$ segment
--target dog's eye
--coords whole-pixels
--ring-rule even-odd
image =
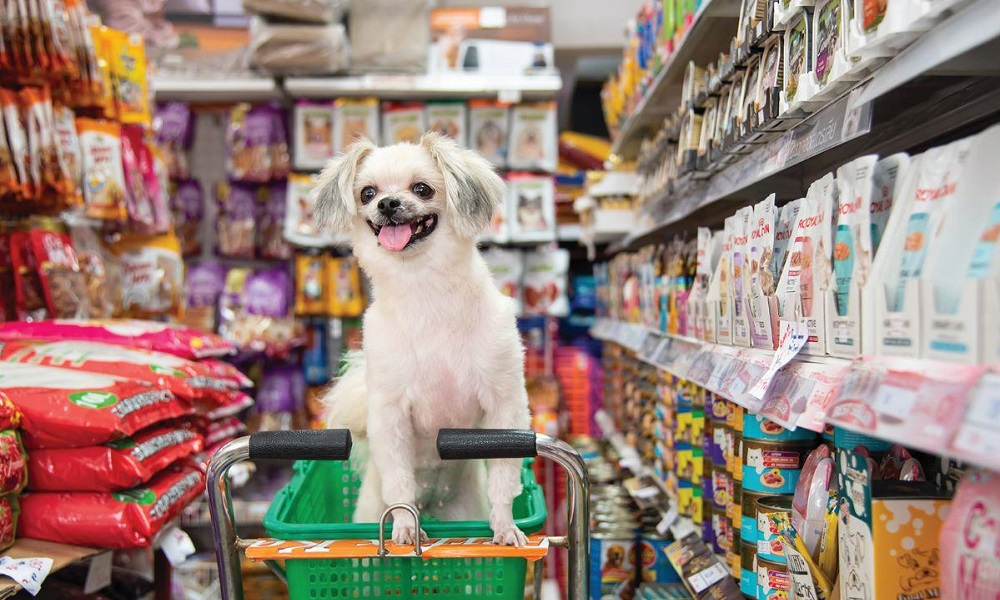
[[[377,192],[375,188],[371,186],[365,186],[361,191],[361,199],[363,204],[367,204],[371,202],[375,197]]]
[[[418,182],[413,185],[411,189],[413,193],[422,199],[428,199],[433,196],[434,192],[432,188],[427,184],[422,182]]]

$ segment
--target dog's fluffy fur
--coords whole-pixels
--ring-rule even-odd
[[[388,505],[402,502],[421,505],[421,510],[443,520],[484,519],[488,515],[496,544],[522,545],[527,541],[512,520],[512,502],[520,492],[520,460],[458,461],[443,463],[436,454],[436,437],[440,428],[528,428],[530,423],[523,371],[523,350],[516,326],[514,304],[494,286],[488,268],[476,247],[476,239],[504,198],[504,184],[486,160],[439,134],[428,133],[416,144],[406,143],[380,148],[365,140],[356,142],[324,169],[317,186],[317,215],[337,229],[350,231],[354,254],[370,279],[374,298],[364,317],[363,351],[351,354],[346,370],[325,397],[328,427],[348,427],[355,436],[367,438],[370,454],[354,517],[357,522],[374,522]],[[431,214],[438,218],[430,233],[395,252],[379,242],[379,228],[405,222],[425,222]],[[398,543],[412,543],[417,535],[415,524],[408,512],[394,510],[392,539]],[[378,206],[380,199],[400,201],[398,213],[387,216]],[[366,203],[361,198],[366,187],[376,188],[376,195]],[[431,197],[415,184],[423,182],[434,191]]]

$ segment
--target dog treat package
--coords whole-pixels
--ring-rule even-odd
[[[301,345],[304,341],[304,331],[301,324],[293,317],[294,299],[294,289],[292,277],[284,266],[277,266],[272,268],[256,271],[247,275],[244,281],[241,305],[227,334],[242,351],[261,353],[273,357],[284,357],[293,348]]]
[[[326,262],[327,271],[325,277],[328,285],[333,286],[328,289],[328,303],[327,314],[332,317],[343,318],[359,317],[364,310],[365,304],[361,281],[361,273],[356,259],[352,257],[329,258]]]
[[[319,316],[326,314],[328,305],[329,285],[330,281],[327,277],[327,262],[330,258],[324,254],[299,254],[296,258],[296,287],[295,310],[296,315]]]
[[[217,311],[219,299],[224,289],[227,269],[223,264],[217,261],[204,261],[188,265],[185,282],[186,297],[183,320],[184,324],[195,329],[208,332],[215,331],[217,323]]]
[[[116,320],[25,322],[13,322],[0,324],[0,341],[24,341],[29,340],[52,341],[72,340],[98,342],[162,352],[192,360],[229,355],[233,352],[233,345],[215,334],[201,332],[184,326],[145,321],[122,319]]]
[[[125,182],[122,164],[121,129],[117,123],[86,118],[77,118],[76,125],[81,148],[83,171],[83,191],[86,215],[90,218],[104,220],[124,221],[128,215],[125,199]]]
[[[148,383],[169,391],[177,397],[190,401],[201,400],[226,400],[229,392],[235,390],[243,381],[216,376],[210,368],[197,362],[167,354],[96,342],[78,341],[52,341],[48,342],[7,342],[0,349],[0,362],[40,365],[127,378]]]
[[[119,117],[122,123],[150,124],[151,120],[144,40],[140,35],[105,29],[110,34],[111,48],[111,57],[110,66],[115,83],[113,87]]]
[[[180,245],[175,235],[168,233],[150,237],[133,234],[125,234],[109,248],[117,257],[123,269],[121,308],[122,316],[136,318],[154,318],[165,314],[179,316],[182,306],[184,265],[180,252]]]
[[[17,231],[10,234],[10,258],[14,274],[15,292],[15,313],[19,321],[41,321],[51,318],[45,299],[42,283],[35,259],[31,238],[29,232]]]
[[[515,105],[511,111],[508,166],[513,169],[538,170],[548,172],[555,172],[558,165],[556,106],[554,101]]]
[[[985,470],[970,470],[962,479],[957,488],[950,510],[941,530],[941,598],[961,598],[965,600],[988,600],[995,597],[1000,585],[1000,550],[996,545],[996,523],[992,516],[997,514],[1000,509],[1000,476],[993,472]]]
[[[174,214],[175,230],[182,249],[182,255],[186,257],[200,255],[202,250],[200,230],[205,210],[203,189],[198,179],[182,179],[173,185],[174,191],[171,197],[171,207]]]
[[[423,103],[417,102],[382,102],[382,137],[383,145],[389,145],[402,142],[419,143],[420,138],[426,129],[424,109]]]
[[[101,374],[28,364],[0,362],[0,381],[6,394],[22,414],[22,431],[27,448],[69,448],[96,445],[119,439],[166,420],[192,414],[192,407],[168,391],[144,382]]]
[[[263,110],[272,123],[269,144],[269,150],[271,166],[270,180],[284,180],[291,171],[291,152],[288,140],[288,116],[285,110],[276,104],[267,104],[258,109]]]
[[[468,147],[466,121],[466,105],[464,101],[432,101],[425,104],[427,131],[435,131],[454,139],[459,146]]]
[[[290,364],[278,364],[267,367],[263,373],[256,397],[256,405],[248,419],[248,426],[251,431],[279,431],[295,428],[297,419],[304,415],[305,381],[300,367]]]
[[[223,290],[218,302],[218,323],[217,330],[220,337],[226,340],[232,340],[234,336],[234,330],[237,318],[242,312],[245,286],[247,277],[253,272],[250,268],[242,267],[235,267],[226,270]]]
[[[15,193],[23,198],[29,198],[33,196],[35,186],[29,171],[29,144],[28,135],[21,117],[17,94],[5,89],[0,89],[0,108],[3,114],[3,119],[9,145],[9,149],[16,179],[13,186]]]
[[[25,487],[28,480],[28,473],[27,456],[17,431],[10,429],[0,430],[0,495],[19,494]]]
[[[65,319],[89,316],[89,297],[84,276],[81,270],[68,234],[41,228],[37,228],[30,231],[31,250],[34,254],[34,263],[38,269],[38,275],[48,315],[53,318]]]
[[[162,527],[177,516],[189,504],[204,492],[205,481],[204,473],[193,467],[174,467],[163,471],[144,486],[118,492],[44,492],[25,495],[20,499],[22,515],[20,533],[27,537],[61,543],[103,548],[124,549],[148,547]]]
[[[329,228],[322,228],[315,218],[315,189],[316,181],[315,177],[307,174],[292,173],[288,177],[284,226],[284,239],[295,246],[324,247],[334,245],[335,239]]]
[[[482,253],[493,277],[494,282],[501,291],[516,302],[516,313],[519,317],[523,312],[523,306],[521,282],[524,268],[522,254],[519,250],[511,250],[493,247]]]
[[[52,491],[111,492],[128,489],[145,483],[174,463],[201,451],[203,447],[203,438],[199,433],[189,428],[168,426],[151,428],[135,435],[97,446],[65,449],[41,449],[32,451],[28,464],[28,477],[31,491],[38,492]]]
[[[358,138],[365,138],[374,141],[379,139],[379,101],[374,98],[340,98],[335,101],[333,147],[334,154],[342,152]]]
[[[216,198],[218,209],[216,228],[219,255],[234,258],[253,258],[255,253],[257,220],[259,211],[259,203],[262,187],[254,183],[234,181],[230,182],[223,181],[218,183],[216,190]]]
[[[469,104],[469,146],[476,150],[497,167],[504,167],[507,163],[509,119],[509,112],[507,106],[498,102],[489,100],[471,100]]]
[[[529,173],[510,173],[507,178],[507,191],[508,195],[507,212],[511,239],[516,242],[539,242],[555,240],[555,185],[552,177],[547,175],[537,175]]]
[[[292,246],[284,239],[283,232],[286,218],[288,185],[286,181],[280,180],[271,183],[261,190],[261,195],[265,196],[257,229],[257,255],[261,258],[275,260],[289,260],[294,254]]]
[[[529,316],[547,315],[559,317],[569,315],[569,304],[567,294],[567,278],[569,267],[569,252],[563,248],[553,250],[540,250],[525,253],[524,258],[523,299],[524,315]]]
[[[187,179],[191,176],[188,153],[193,143],[194,127],[194,116],[186,103],[176,102],[160,103],[156,109],[153,124],[157,146],[161,149],[171,178],[176,179]]]
[[[276,119],[273,107],[265,106],[252,107],[244,102],[233,107],[230,113],[227,135],[227,147],[228,151],[227,172],[230,178],[237,181],[267,182],[272,179],[272,175],[277,166],[272,162],[275,154],[271,145],[275,143],[275,133]]]
[[[71,218],[68,222],[71,238],[84,279],[88,297],[89,318],[94,319],[110,319],[120,303],[120,294],[122,275],[120,267],[112,261],[106,248],[100,239],[98,232],[88,224],[76,222]]]
[[[305,100],[299,100],[295,105],[293,114],[294,130],[294,143],[293,162],[296,169],[310,170],[322,168],[336,153],[334,149],[334,116],[335,110],[333,102],[317,102]]]

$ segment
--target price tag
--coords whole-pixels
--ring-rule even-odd
[[[113,552],[107,551],[94,556],[90,559],[87,573],[84,585],[84,594],[93,594],[111,584]]]
[[[1000,374],[987,374],[982,378],[976,391],[971,400],[965,421],[981,427],[1000,431]]]
[[[768,368],[760,379],[749,389],[748,393],[755,398],[763,400],[769,386],[776,373],[796,356],[803,346],[808,338],[808,326],[805,322],[793,321],[780,321],[781,331],[778,348]]]
[[[716,563],[706,569],[689,577],[688,580],[695,593],[700,593],[714,584],[721,580],[728,575],[727,570],[720,564]]]
[[[758,554],[762,554],[766,555],[771,553],[771,547],[769,542],[762,540],[758,540],[757,545],[757,550]]]
[[[872,408],[878,413],[903,421],[911,414],[912,408],[917,400],[917,391],[887,384],[883,384],[879,388],[872,403]]]
[[[515,104],[521,102],[522,96],[521,90],[517,89],[503,89],[498,91],[498,102],[505,104]]]
[[[656,526],[657,533],[662,536],[666,536],[677,519],[679,514],[677,509],[675,506],[671,506],[667,513],[665,513],[660,521]]]

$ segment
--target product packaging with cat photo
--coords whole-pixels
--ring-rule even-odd
[[[508,146],[509,116],[508,108],[499,102],[487,100],[472,100],[469,104],[469,146],[477,151],[497,167],[505,167],[507,163]]]
[[[556,111],[556,103],[552,101],[516,105],[511,112],[508,166],[513,169],[535,170],[554,173],[558,165],[558,149]]]
[[[507,180],[507,191],[508,197],[506,214],[509,224],[511,240],[515,242],[543,242],[555,240],[555,188],[553,178],[547,175],[537,175],[529,173],[509,173]]]
[[[848,48],[852,56],[865,57],[892,57],[943,18],[949,10],[963,4],[963,0],[901,0],[888,2],[884,0],[849,0],[853,5],[846,33]]]
[[[775,195],[771,194],[768,198],[754,206],[749,231],[749,247],[750,289],[747,304],[750,324],[752,347],[772,350],[776,349],[778,316],[777,311],[777,301],[774,293],[778,276],[772,270],[774,250],[775,222]]]
[[[376,98],[340,98],[335,101],[335,105],[333,132],[333,148],[334,154],[341,153],[356,140],[360,138],[365,138],[376,142],[379,138],[379,104]]]
[[[900,183],[879,249],[874,261],[862,305],[869,306],[866,322],[874,323],[870,347],[863,348],[866,354],[915,357],[920,356],[923,342],[921,315],[923,311],[920,286],[925,267],[942,247],[939,235],[946,217],[957,204],[956,200],[964,185],[967,171],[964,166],[968,155],[971,137],[947,145],[933,148],[912,159]],[[966,228],[965,235],[973,237]],[[863,330],[866,339],[870,332]]]
[[[706,299],[706,319],[715,318],[715,341],[723,345],[732,345],[732,296],[730,282],[731,277],[732,249],[734,230],[736,217],[732,216],[725,219],[722,241],[718,263],[712,277]]]
[[[707,326],[707,295],[713,270],[718,260],[719,242],[721,237],[713,235],[709,228],[699,227],[697,231],[696,265],[694,281],[687,300],[688,334],[698,339],[707,340],[709,330],[713,335],[710,341],[714,342],[714,322]]]
[[[750,317],[748,312],[751,278],[750,235],[751,223],[753,219],[753,207],[746,207],[737,211],[733,223],[733,237],[730,288],[732,296],[733,318],[733,346],[751,347]]]
[[[928,255],[926,268],[920,284],[923,325],[923,356],[940,360],[959,361],[972,364],[994,363],[1000,360],[1000,227],[1000,204],[995,190],[1000,189],[1000,171],[988,159],[995,154],[1000,146],[1000,127],[995,126],[973,137],[962,171],[961,182],[938,230],[937,250]]]

